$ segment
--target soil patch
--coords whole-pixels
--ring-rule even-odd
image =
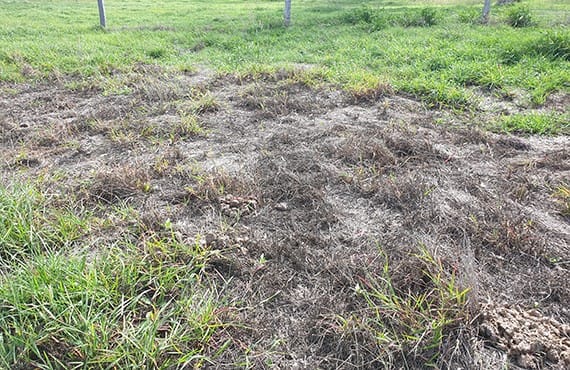
[[[36,181],[55,194],[73,198],[110,219],[116,205],[128,204],[148,228],[159,229],[169,219],[175,232],[192,239],[198,234],[221,254],[208,265],[211,278],[219,284],[242,325],[231,332],[231,346],[214,360],[217,368],[235,368],[239,362],[253,368],[422,368],[434,351],[383,347],[369,332],[338,327],[338,319],[363,314],[366,303],[354,288],[369,276],[381,274],[387,262],[397,291],[418,292],[427,289],[421,269],[411,257],[421,246],[437,259],[469,291],[470,317],[447,331],[435,365],[444,368],[484,368],[512,366],[531,368],[563,368],[568,365],[570,303],[570,222],[553,193],[562,184],[568,184],[570,139],[566,136],[525,138],[494,134],[471,128],[442,126],[435,123],[442,113],[430,110],[417,101],[398,96],[381,96],[363,103],[331,87],[312,89],[286,76],[256,80],[215,77],[207,73],[171,75],[148,72],[121,77],[130,92],[123,95],[104,94],[103,87],[71,88],[69,84],[0,85],[0,161],[2,181]],[[103,229],[88,237],[100,249],[120,231]]]

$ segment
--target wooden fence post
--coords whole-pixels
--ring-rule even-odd
[[[106,28],[106,18],[105,14],[104,1],[102,0],[98,0],[99,15],[100,21],[100,25],[102,28]]]

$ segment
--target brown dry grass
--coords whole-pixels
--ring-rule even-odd
[[[439,368],[487,368],[518,360],[479,334],[480,321],[473,320],[485,310],[484,301],[525,309],[538,305],[541,314],[565,325],[570,319],[565,303],[568,299],[568,218],[563,216],[565,195],[557,190],[568,174],[568,137],[523,138],[494,134],[477,129],[433,124],[440,111],[431,111],[416,101],[393,95],[386,86],[354,95],[325,86],[314,88],[293,73],[241,78],[185,74],[169,77],[142,66],[144,73],[120,77],[112,83],[130,89],[129,95],[104,95],[105,86],[72,91],[62,86],[22,87],[15,95],[1,96],[3,106],[17,102],[18,108],[0,120],[1,150],[6,165],[2,167],[2,178],[45,179],[43,185],[92,205],[105,226],[95,228],[91,241],[113,242],[124,230],[136,230],[132,237],[139,242],[166,234],[186,243],[201,235],[201,242],[217,251],[205,268],[207,278],[220,287],[238,325],[223,332],[214,344],[228,343],[227,349],[212,360],[213,367],[288,368],[425,368],[427,362]],[[208,134],[194,135],[176,131],[181,112],[191,114]],[[379,295],[366,297],[359,289],[383,291],[388,285],[393,309],[384,308]],[[440,314],[450,319],[440,329],[441,337],[431,328],[418,329]],[[448,301],[451,281],[460,290],[470,289],[464,300]],[[556,364],[536,351],[529,354],[547,368]],[[117,207],[127,205],[131,213],[113,222]],[[423,304],[409,305],[410,297],[427,297]],[[18,122],[34,120],[35,127],[18,128]],[[421,245],[431,262],[416,258]],[[386,340],[380,333],[390,327],[394,336]],[[404,334],[421,336],[416,342],[403,340]],[[54,117],[60,119],[61,130],[49,122]],[[466,118],[443,112],[459,122]],[[214,347],[205,350],[210,356],[217,351]]]

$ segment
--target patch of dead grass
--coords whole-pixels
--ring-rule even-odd
[[[109,203],[114,203],[120,200],[124,200],[146,192],[150,192],[150,177],[147,170],[135,165],[120,165],[118,166],[105,168],[98,171],[88,185],[87,192],[90,198],[98,202]]]
[[[353,104],[371,103],[375,102],[379,99],[384,96],[388,96],[393,95],[395,91],[391,85],[387,83],[379,82],[373,87],[361,87],[355,88],[350,90],[350,94]]]
[[[118,95],[101,95],[105,90],[56,91],[66,103],[59,106],[48,99],[31,99],[27,94],[50,95],[47,85],[12,97],[24,108],[11,113],[23,122],[40,122],[37,126],[19,130],[10,117],[2,143],[10,142],[16,129],[24,142],[54,116],[70,125],[70,131],[62,131],[58,148],[38,147],[25,153],[42,160],[41,170],[24,161],[15,166],[3,166],[4,176],[49,176],[51,191],[79,192],[100,217],[91,238],[94,248],[127,239],[156,265],[164,262],[185,268],[187,248],[210,248],[216,252],[203,267],[207,278],[222,286],[242,325],[213,339],[223,353],[208,352],[214,366],[233,368],[240,364],[286,368],[425,368],[427,362],[439,368],[470,368],[485,350],[470,318],[478,314],[480,293],[530,305],[538,301],[545,313],[567,320],[564,304],[567,300],[564,220],[552,210],[553,200],[565,197],[553,194],[567,168],[564,140],[530,139],[433,125],[433,114],[418,103],[372,90],[352,99],[344,92],[316,89],[288,74],[257,79],[222,77],[207,84],[189,75],[166,76],[149,67],[126,79],[109,85]],[[211,135],[176,132],[182,112],[193,116],[199,125],[213,130]],[[428,248],[434,259],[426,264],[409,248],[420,243]],[[204,93],[215,100],[218,108],[192,108]],[[475,286],[467,301],[447,299],[458,291]],[[378,244],[388,256],[389,266],[386,273],[378,252]],[[175,248],[170,257],[163,255],[165,243]],[[92,171],[99,163],[124,163]],[[4,152],[16,153],[12,143],[5,145]],[[112,130],[126,142],[111,140]],[[161,286],[151,285],[153,296]]]

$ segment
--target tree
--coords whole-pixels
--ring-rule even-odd
[[[482,14],[482,23],[487,24],[489,20],[489,16],[491,8],[491,0],[485,0],[483,9]]]
[[[290,24],[291,20],[291,0],[285,0],[284,17],[284,23],[287,28]]]
[[[107,27],[106,26],[106,20],[104,4],[104,0],[98,0],[99,15],[100,21],[100,26],[103,28]]]

